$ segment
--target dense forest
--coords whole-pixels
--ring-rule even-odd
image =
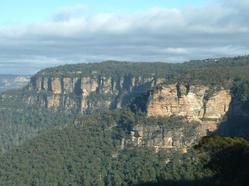
[[[187,121],[183,118],[174,116],[170,117],[148,117],[144,109],[137,108],[134,103],[139,102],[143,108],[146,103],[143,98],[153,90],[149,90],[135,98],[124,108],[110,110],[106,109],[84,113],[77,112],[73,113],[62,110],[52,110],[41,108],[37,105],[28,105],[23,99],[23,95],[29,93],[27,89],[7,91],[0,95],[0,185],[8,186],[17,185],[37,186],[42,185],[109,185],[160,185],[181,186],[216,185],[220,186],[241,185],[248,185],[249,181],[248,169],[249,142],[245,139],[249,139],[249,55],[240,57],[200,60],[178,64],[156,63],[135,63],[108,61],[103,63],[67,65],[46,69],[39,72],[34,76],[53,77],[71,76],[76,77],[105,75],[117,78],[122,75],[127,76],[138,76],[158,78],[162,77],[166,79],[165,83],[175,83],[179,82],[212,86],[214,91],[221,87],[229,89],[232,97],[231,107],[227,116],[227,120],[222,121],[217,131],[209,136],[199,139],[197,130],[200,123]],[[150,144],[164,139],[165,131],[179,139],[180,143],[186,146],[194,141],[193,146],[186,149],[178,148],[169,148],[156,150]],[[150,134],[142,145],[135,144],[132,139],[134,135],[139,140],[140,134],[134,130],[137,126]],[[173,140],[173,146],[182,147]],[[97,99],[93,95],[92,99]],[[153,128],[158,130],[152,131]]]
[[[0,98],[0,143],[1,153],[8,151],[14,146],[17,146],[30,139],[49,129],[54,128],[62,127],[72,120],[74,118],[73,114],[64,112],[47,110],[47,109],[40,108],[36,106],[31,106],[24,103],[21,99],[19,91],[11,90],[13,91],[8,91],[6,95]]]
[[[128,135],[129,129],[128,122],[131,126],[135,122],[147,121],[142,115],[138,116],[126,111],[119,110],[114,112],[98,113],[86,116],[79,116],[77,120],[62,129],[54,129],[33,139],[32,141],[24,143],[22,146],[15,148],[1,156],[0,173],[0,181],[1,185],[45,185],[211,185],[244,185],[248,180],[248,164],[249,142],[241,138],[215,137],[211,137],[203,138],[194,148],[183,154],[179,151],[173,151],[163,150],[157,153],[150,148],[144,147],[139,148],[131,146],[124,149],[120,148],[120,138]],[[151,117],[149,125],[158,125],[158,119]],[[173,125],[178,119],[170,120],[166,119],[165,125]]]
[[[184,125],[175,119],[163,119],[151,118],[149,123],[144,115],[136,115],[128,111],[117,110],[113,112],[98,113],[86,116],[80,116],[74,122],[62,129],[54,129],[47,133],[39,136],[19,147],[12,150],[1,157],[1,162],[0,167],[1,172],[0,183],[4,185],[14,185],[17,183],[21,185],[131,185],[140,184],[146,182],[161,182],[165,180],[175,180],[175,181],[200,179],[206,176],[205,172],[200,171],[202,167],[199,161],[193,161],[192,156],[194,152],[184,155],[178,151],[163,151],[156,153],[150,148],[143,147],[139,148],[132,146],[122,149],[120,146],[121,139],[128,136],[132,125],[143,122],[147,125],[166,125],[170,127],[177,127],[173,125]]]

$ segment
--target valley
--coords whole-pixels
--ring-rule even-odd
[[[0,92],[3,92],[10,89],[20,89],[27,85],[30,80],[30,76],[14,75],[1,75],[0,73]]]

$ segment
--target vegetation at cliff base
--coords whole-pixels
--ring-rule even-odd
[[[198,179],[205,175],[201,170],[200,164],[196,161],[192,161],[192,154],[183,154],[179,151],[162,151],[156,154],[153,149],[145,146],[137,147],[131,144],[126,144],[124,150],[121,146],[122,139],[130,140],[130,131],[132,127],[138,123],[146,122],[148,120],[142,115],[136,115],[128,111],[117,111],[113,112],[98,113],[91,115],[80,116],[74,122],[62,129],[54,129],[44,134],[40,135],[32,140],[2,155],[0,159],[0,185],[103,185],[133,185],[148,182],[160,182],[163,180],[193,180]],[[173,130],[175,123],[179,123],[175,127],[185,125],[178,118],[161,120],[150,118],[146,125],[155,126],[162,125]]]
[[[44,108],[33,105],[28,105],[21,100],[18,91],[13,92],[8,92],[7,96],[2,95],[0,98],[0,153],[7,152],[15,146],[21,145],[25,142],[41,134],[46,132],[51,129],[64,127],[67,124],[74,118],[73,114],[64,112],[48,110]]]
[[[118,110],[114,112],[97,113],[90,115],[79,116],[74,122],[61,129],[53,129],[16,148],[11,150],[0,157],[0,185],[99,185],[172,185],[183,186],[188,185],[193,186],[204,185],[239,185],[245,185],[248,180],[248,158],[249,142],[241,138],[207,137],[203,138],[197,146],[193,149],[189,149],[188,153],[183,153],[178,150],[162,150],[157,153],[150,147],[143,146],[137,147],[129,143],[130,137],[130,131],[137,123],[148,122],[145,125],[153,126],[164,125],[174,131],[174,124],[186,125],[176,118],[167,119],[149,118],[149,121],[142,115],[138,115],[128,111]],[[122,147],[122,139],[126,140],[125,148]]]

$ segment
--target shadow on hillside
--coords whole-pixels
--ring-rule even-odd
[[[249,102],[243,104],[239,103],[235,103],[237,102],[233,100],[230,106],[230,108],[227,114],[224,119],[224,121],[220,124],[218,130],[214,133],[222,136],[228,136],[239,137],[243,137],[249,140]]]
[[[207,179],[197,180],[186,180],[172,181],[174,180],[170,181],[163,181],[155,183],[156,182],[152,182],[140,183],[133,186],[206,186],[215,185],[211,183],[213,183],[213,182],[211,178]]]

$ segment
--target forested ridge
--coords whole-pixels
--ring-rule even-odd
[[[160,78],[166,78],[170,82],[175,82],[179,80],[190,81],[193,83],[207,84],[220,85],[225,85],[234,79],[248,79],[249,69],[249,56],[239,56],[241,57],[227,58],[223,58],[200,60],[195,60],[183,63],[177,63],[177,64],[157,62],[153,63],[135,62],[107,61],[100,63],[77,64],[69,65],[64,65],[52,68],[48,68],[41,71],[36,76],[51,77],[89,77],[98,75],[118,77],[126,75],[135,76],[139,76]]]

